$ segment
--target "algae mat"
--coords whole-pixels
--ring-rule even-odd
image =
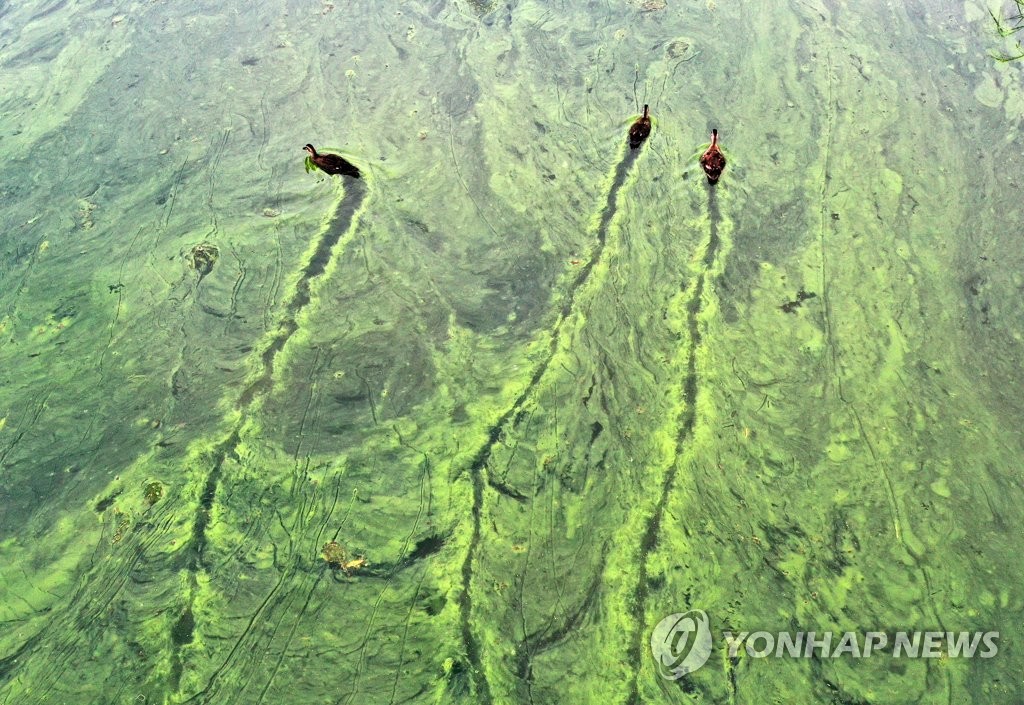
[[[1024,700],[1020,578],[1022,297],[1019,190],[1021,67],[992,60],[997,45],[986,6],[969,3],[782,3],[710,2],[268,3],[258,7],[144,2],[0,4],[0,376],[0,702],[9,703],[1006,703]],[[814,651],[808,659],[729,649],[723,632],[999,632],[996,656],[968,658],[941,647],[931,659]],[[650,650],[653,629],[668,614],[704,610],[714,639],[706,665],[672,680]],[[338,150],[362,168],[364,181],[318,178],[301,168],[305,142]],[[712,126],[720,129],[730,163],[718,187],[709,188],[695,160]],[[624,133],[644,102],[651,105],[655,129],[640,151],[628,151]]]

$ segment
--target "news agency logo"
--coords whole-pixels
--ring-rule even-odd
[[[675,613],[664,618],[656,626],[651,637],[651,648],[656,661],[659,674],[665,679],[676,680],[698,669],[706,663],[711,653],[712,638],[707,614],[699,609],[683,613]]]
[[[797,631],[772,633],[764,631],[735,633],[725,630],[723,634],[730,658],[736,658],[741,648],[752,658],[866,658],[876,655],[886,655],[895,658],[992,658],[998,654],[999,632],[900,631],[836,632]],[[659,675],[667,680],[676,680],[702,667],[711,655],[712,639],[708,615],[699,609],[667,616],[656,625],[651,636],[651,647]]]
[[[823,658],[867,658],[877,653],[897,658],[991,658],[997,655],[999,632],[942,632],[936,631],[896,632],[891,641],[887,633],[879,631],[840,633],[826,632],[782,632],[775,634],[763,631],[751,633],[741,632],[737,635],[725,630],[724,637],[728,645],[729,656],[734,659],[742,646],[752,658],[777,657],[809,658],[816,656]]]

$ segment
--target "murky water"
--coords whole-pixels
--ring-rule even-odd
[[[1022,700],[1020,551],[1024,250],[1020,249],[1023,67],[992,58],[1006,48],[983,3],[937,2],[700,2],[170,3],[57,2],[0,3],[0,630],[0,701],[7,703],[395,703],[399,702],[1006,703]],[[724,632],[856,636],[859,652],[764,655],[765,637],[731,650]],[[691,674],[671,673],[700,637],[650,646],[664,617],[699,610],[709,618],[710,657]],[[954,654],[944,637],[928,658],[892,654],[899,632],[999,633],[996,653]],[[358,164],[363,181],[305,173],[306,142]],[[711,188],[696,161],[717,127],[729,165]],[[625,133],[646,102],[655,122],[648,142],[631,152]],[[865,656],[863,642],[874,631],[889,644]]]

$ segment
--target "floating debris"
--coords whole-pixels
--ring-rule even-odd
[[[146,485],[144,491],[144,498],[147,505],[151,507],[163,498],[165,492],[163,484],[157,480]]]
[[[671,60],[678,60],[687,61],[695,57],[697,53],[694,48],[694,42],[688,38],[680,37],[669,42],[666,46],[665,50],[667,58]]]
[[[651,12],[663,10],[667,5],[666,0],[630,0],[630,4],[637,8],[642,12]]]
[[[338,542],[333,540],[324,544],[322,548],[322,556],[330,568],[337,570],[341,570],[346,576],[350,576],[354,571],[366,566],[367,562],[364,556],[358,556],[352,559],[348,559],[348,554],[345,548]]]
[[[97,209],[97,205],[85,199],[79,199],[78,204],[78,215],[79,227],[84,230],[88,230],[94,228],[93,213]]]
[[[207,243],[202,243],[192,248],[189,257],[189,264],[194,269],[203,277],[209,274],[212,270],[219,257],[219,249],[214,245]]]

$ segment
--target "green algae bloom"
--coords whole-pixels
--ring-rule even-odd
[[[993,62],[991,16],[972,2],[934,9],[788,2],[766,10],[743,2],[495,3],[208,7],[198,14],[167,2],[109,8],[33,0],[0,8],[3,180],[0,184],[0,526],[0,701],[15,703],[655,703],[1007,703],[1024,701],[1019,562],[1024,506],[1019,484],[1023,307],[1017,126],[1024,117],[1019,62]],[[789,632],[1001,634],[993,658],[892,656],[757,657],[724,635]],[[666,617],[702,613],[712,644],[696,671],[671,670],[684,654],[651,647]],[[298,146],[321,137],[360,165],[364,179],[312,179],[297,171]],[[712,188],[698,162],[713,128],[728,142],[728,168]],[[626,134],[645,104],[656,121],[641,149],[629,149]]]

